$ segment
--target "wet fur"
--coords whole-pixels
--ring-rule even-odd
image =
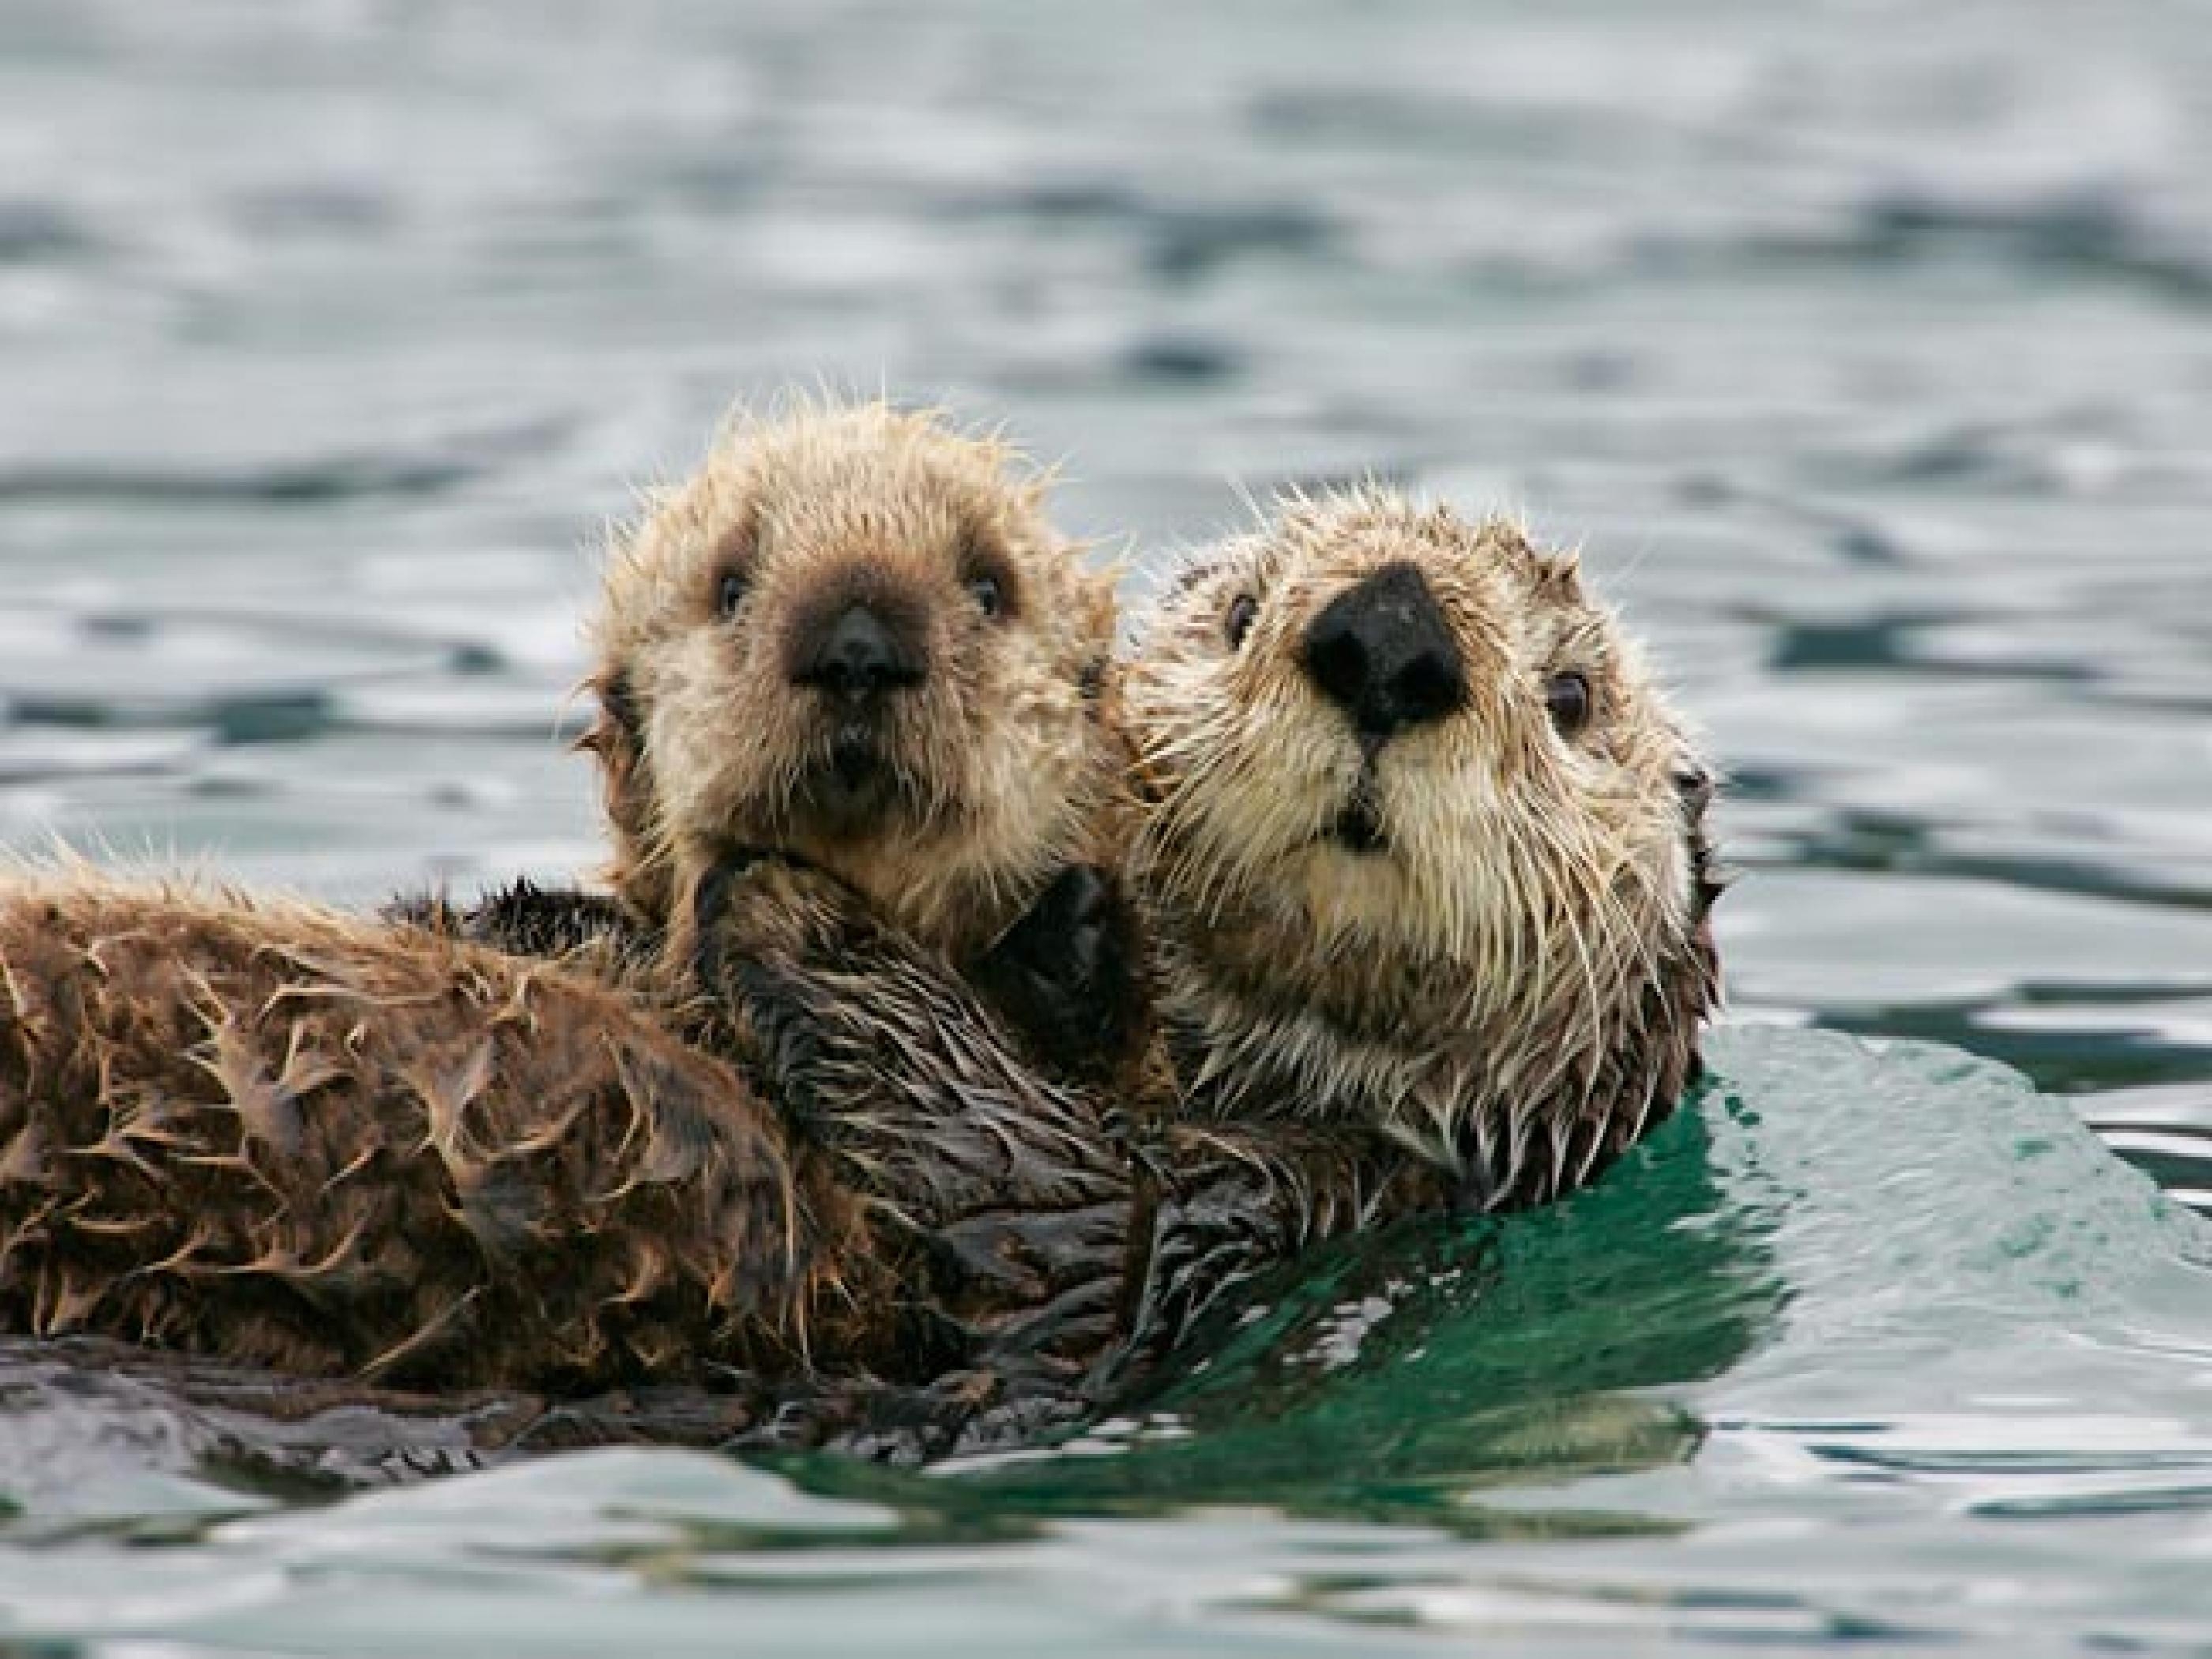
[[[36,1328],[173,1336],[302,1367],[463,1378],[688,1377],[729,1364],[785,1409],[782,1434],[902,1455],[1024,1435],[1130,1385],[1249,1273],[1316,1240],[1413,1210],[1537,1201],[1589,1177],[1666,1110],[1693,1071],[1697,1029],[1716,992],[1704,816],[1711,783],[1618,631],[1565,568],[1508,532],[1365,495],[1305,508],[1208,563],[1170,596],[1134,666],[1129,707],[1151,800],[1133,875],[1158,942],[1171,1031],[1131,1092],[1074,1086],[1033,1063],[974,988],[840,873],[701,843],[682,890],[632,881],[613,907],[525,896],[502,912],[516,939],[556,945],[570,967],[504,961],[441,937],[434,957],[402,930],[394,960],[349,933],[329,961],[301,960],[325,923],[220,901],[177,937],[173,900],[147,916],[95,884],[58,913],[47,890],[0,904],[12,1023],[0,1036],[1,1182],[15,1316]],[[1369,883],[1322,880],[1297,859],[1346,785],[1330,728],[1286,661],[1297,620],[1382,558],[1418,558],[1493,671],[1491,690],[1376,794],[1407,867]],[[453,1053],[473,1081],[489,1009],[530,1006],[549,997],[570,1042],[524,1119],[456,1141],[474,1108],[409,1058]],[[576,974],[659,899],[690,976],[686,1050],[610,986]],[[407,1211],[403,1230],[332,1233],[297,1200],[307,1178],[261,1163],[338,1098],[350,1133],[300,1166],[336,1197],[369,1168]],[[1529,676],[1569,651],[1596,676],[1601,714],[1587,750],[1559,754],[1530,714]],[[635,1302],[581,1269],[665,1248],[672,1224],[691,1261],[641,1341],[625,1334]],[[480,1141],[555,1160],[521,1172],[554,1201],[469,1206],[498,1163],[457,1178],[446,1149]],[[301,1276],[380,1261],[369,1240],[422,1279],[409,1300],[376,1281],[334,1302]],[[1249,583],[1275,607],[1239,654],[1218,647],[1218,609]],[[650,1053],[670,1068],[640,1102],[611,1056]],[[661,1210],[574,1222],[595,1196]],[[670,1111],[684,1158],[647,1157]],[[529,1054],[501,1054],[495,1078],[536,1078]],[[70,1261],[104,1261],[105,1279],[72,1277]]]
[[[0,1307],[8,1327],[46,1336],[95,1331],[301,1372],[433,1384],[586,1387],[725,1364],[790,1367],[814,1345],[839,1346],[845,1266],[859,1261],[860,1216],[734,1072],[680,1043],[622,994],[583,976],[404,928],[382,928],[316,908],[175,886],[136,885],[73,869],[10,878],[0,890]]]
[[[776,927],[699,927],[754,837],[778,848],[842,914],[891,913],[902,971],[952,982],[956,952],[1021,1036],[988,1013],[991,1043],[1103,1079],[1145,1044],[1133,943],[1112,872],[1063,860],[1115,854],[1125,826],[1109,669],[1112,599],[1040,518],[1037,481],[1013,479],[1008,452],[922,417],[865,404],[737,424],[691,483],[662,497],[612,558],[599,629],[601,716],[592,734],[618,849],[610,894],[518,886],[472,908],[408,900],[380,927],[311,908],[112,881],[82,869],[30,872],[0,890],[0,951],[13,1011],[0,1026],[0,1126],[9,1150],[0,1172],[1,1317],[41,1335],[94,1330],[303,1371],[461,1386],[597,1387],[736,1368],[757,1379],[830,1364],[878,1380],[939,1374],[963,1360],[993,1301],[922,1272],[939,1249],[908,1220],[922,1206],[807,1125],[800,1098],[765,1108],[755,1077],[793,1072],[793,1027],[694,994],[737,974],[752,986],[805,984],[810,969],[775,953],[814,914],[802,891]],[[855,581],[895,592],[932,632],[931,696],[893,736],[905,807],[866,833],[815,823],[800,797],[816,722],[786,671],[789,631]],[[1004,616],[981,616],[966,589],[981,559],[1004,589]],[[715,599],[732,560],[744,562],[748,598],[734,617]],[[935,1206],[945,1223],[1001,1196],[974,1187]],[[871,1012],[896,1029],[900,1006],[872,1000]]]
[[[686,1414],[758,1445],[890,1436],[908,1450],[945,1445],[955,1427],[1018,1399],[1066,1401],[1115,1334],[1133,1197],[1127,1159],[1094,1094],[1050,1084],[942,960],[876,918],[860,896],[811,869],[747,860],[726,873],[712,930],[726,948],[702,963],[717,995],[677,1003],[628,994],[568,960],[528,961],[416,924],[379,925],[312,906],[106,877],[82,866],[25,872],[0,890],[0,1325],[46,1339],[97,1334],[306,1376],[415,1389],[522,1390],[566,1396],[684,1383],[729,1397],[728,1407]],[[877,1115],[842,1109],[863,1079],[838,1068],[856,1030],[875,1065],[886,1046],[911,1056],[913,1093],[870,1093]]]
[[[999,1401],[935,1432],[978,1444],[1035,1430],[1036,1400],[1109,1399],[1133,1386],[1253,1272],[1320,1240],[1422,1210],[1519,1207],[1588,1182],[1671,1109],[1696,1073],[1698,1035],[1719,993],[1709,911],[1719,891],[1705,826],[1715,782],[1615,620],[1588,599],[1570,562],[1533,547],[1517,529],[1368,491],[1289,508],[1273,526],[1201,565],[1164,601],[1130,673],[1132,732],[1144,755],[1146,807],[1132,878],[1154,936],[1167,1041],[1131,1097],[1072,1089],[1023,1065],[975,1000],[823,892],[802,900],[805,872],[757,862],[719,888],[715,925],[780,941],[771,954],[804,972],[724,975],[708,996],[779,1036],[766,1047],[767,1082],[927,1240],[960,1239],[953,1260],[1006,1267],[1015,1293],[969,1333],[982,1343]],[[1370,788],[1384,850],[1310,847],[1340,816],[1365,760],[1295,665],[1303,622],[1383,563],[1408,561],[1440,594],[1475,672],[1468,706],[1375,766]],[[1594,719],[1571,738],[1553,728],[1541,688],[1562,665],[1590,677]],[[1268,608],[1240,651],[1222,628],[1231,603],[1264,593]],[[978,1215],[941,1212],[996,1192],[999,1204]]]

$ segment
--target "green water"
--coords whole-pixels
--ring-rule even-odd
[[[1378,472],[1582,546],[1733,775],[1721,832],[1741,878],[1717,915],[1736,1018],[1716,1054],[1727,1082],[1596,1193],[1495,1231],[1410,1233],[1305,1266],[1166,1395],[1054,1455],[918,1474],[603,1451],[362,1492],[349,1484],[467,1467],[465,1422],[362,1412],[280,1423],[125,1366],[0,1346],[0,1645],[118,1654],[1629,1651],[1818,1648],[2212,1654],[2212,1308],[2192,1207],[2212,1204],[2212,29],[2194,0],[1807,0],[1115,4],[352,0],[0,3],[0,846],[67,839],[346,901],[588,866],[599,835],[584,769],[564,753],[596,527],[639,480],[686,464],[728,400],[817,380],[946,400],[1066,463],[1058,510],[1146,592],[1190,544],[1245,522],[1243,493]],[[1836,1030],[1945,1044],[1870,1059]],[[2040,1093],[1957,1054],[2015,1065]]]

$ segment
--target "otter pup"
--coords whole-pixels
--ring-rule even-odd
[[[768,422],[741,419],[694,478],[665,497],[611,556],[594,631],[602,719],[589,740],[602,763],[617,852],[611,878],[617,895],[643,915],[673,918],[705,867],[731,848],[775,848],[813,864],[863,893],[893,924],[960,958],[998,939],[1061,868],[1116,861],[1121,752],[1103,707],[1115,616],[1111,582],[1085,568],[1042,514],[1042,482],[1013,475],[1006,449],[876,402]]]
[[[896,1293],[905,1243],[860,1239],[874,1223],[830,1158],[791,1139],[745,1076],[754,1033],[690,994],[695,962],[741,975],[776,972],[774,933],[694,932],[730,861],[762,847],[812,866],[817,887],[880,918],[937,975],[957,961],[1031,1042],[1103,1077],[1141,1030],[1109,880],[1091,867],[1116,858],[1122,766],[1108,692],[1113,597],[1042,519],[1037,481],[1014,477],[1003,448],[875,404],[737,424],[690,482],[662,495],[613,555],[598,634],[601,719],[592,732],[617,844],[610,895],[513,890],[466,916],[433,902],[403,909],[419,926],[382,928],[313,909],[58,873],[0,883],[0,1254],[10,1260],[0,1311],[39,1334],[94,1329],[305,1370],[404,1373],[414,1382],[583,1387],[737,1366],[787,1374],[803,1355],[894,1376],[935,1364]],[[726,1226],[729,1182],[770,1196]]]
[[[1134,941],[1115,877],[1127,835],[1126,752],[1114,703],[1112,582],[1085,567],[1042,514],[1043,482],[1000,441],[959,434],[939,418],[873,402],[733,420],[694,477],[652,497],[649,512],[612,548],[592,631],[598,718],[581,742],[598,761],[613,848],[607,896],[519,885],[465,913],[418,900],[388,913],[531,956],[591,949],[620,976],[694,958],[702,882],[722,859],[770,851],[832,876],[970,979],[1057,1070],[1104,1079],[1142,1048],[1145,1003],[1130,967]]]

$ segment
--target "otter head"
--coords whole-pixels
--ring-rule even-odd
[[[874,403],[732,422],[696,477],[659,495],[611,553],[595,636],[600,720],[586,740],[601,762],[617,852],[611,876],[619,891],[649,916],[666,921],[678,892],[718,855],[746,848],[791,854],[831,871],[917,936],[957,955],[997,937],[1057,867],[1095,857],[1121,757],[1103,701],[1114,624],[1113,590],[1044,520],[1041,483],[997,442],[959,434],[935,418]]]
[[[1703,823],[1712,779],[1616,620],[1587,595],[1573,560],[1538,550],[1516,528],[1369,490],[1288,506],[1264,532],[1229,542],[1167,594],[1128,675],[1127,712],[1146,808],[1131,867],[1160,955],[1162,1006],[1199,1110],[1363,1117],[1464,1175],[1471,1195],[1486,1205],[1533,1201],[1577,1183],[1670,1106],[1693,1069],[1697,1026],[1717,991],[1706,912],[1714,894]]]

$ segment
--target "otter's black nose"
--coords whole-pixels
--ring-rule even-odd
[[[1464,704],[1468,691],[1464,664],[1446,619],[1419,571],[1411,564],[1393,562],[1332,600],[1309,625],[1304,641],[1303,667],[1315,686],[1348,715],[1361,736],[1384,740],[1403,730],[1441,720]]]
[[[922,656],[869,605],[857,602],[839,613],[808,650],[802,653],[792,677],[794,682],[856,701],[920,684],[925,677]]]

